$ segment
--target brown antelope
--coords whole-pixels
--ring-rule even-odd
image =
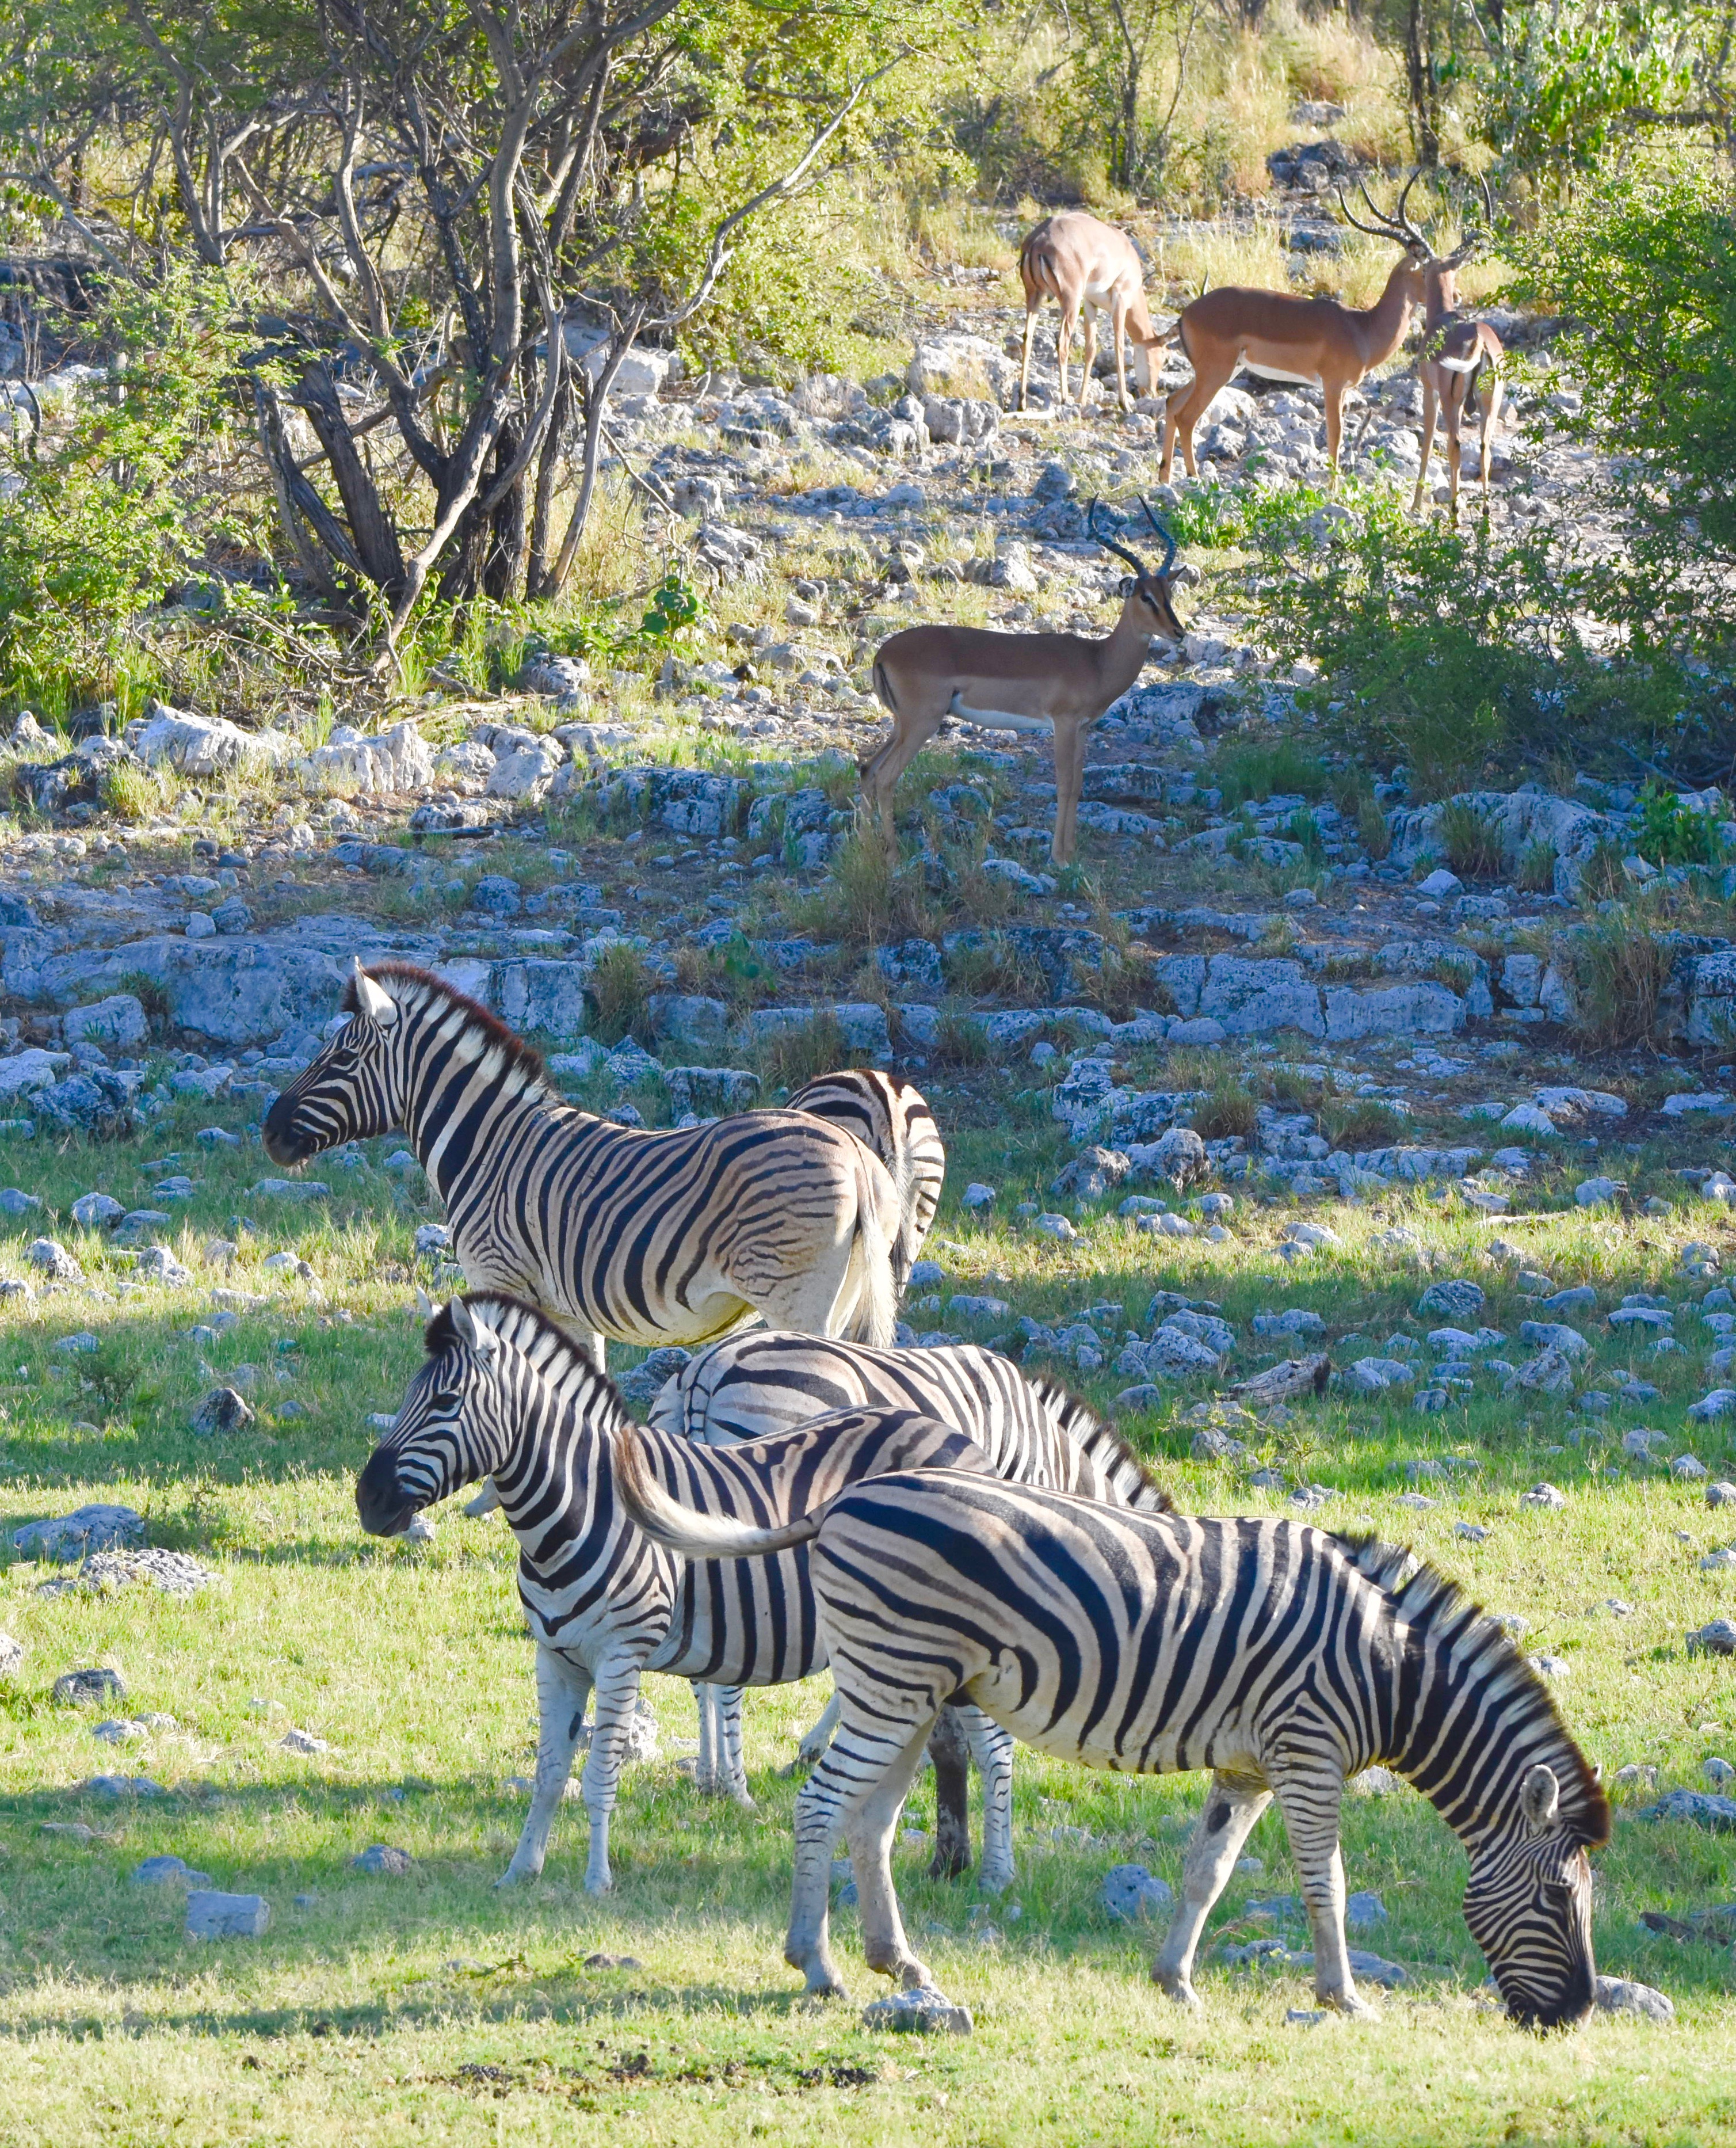
[[[1179,644],[1184,631],[1171,599],[1177,543],[1141,499],[1151,528],[1167,548],[1162,562],[1155,570],[1097,528],[1097,502],[1091,501],[1086,524],[1095,540],[1134,569],[1118,621],[1108,635],[1098,640],[1058,632],[1020,634],[947,625],[921,625],[895,635],[880,646],[872,668],[876,693],[894,719],[891,736],[861,765],[863,801],[879,816],[890,857],[898,856],[892,801],[898,777],[949,714],[991,728],[1053,734],[1057,803],[1051,856],[1063,866],[1071,860],[1089,731],[1096,719],[1135,682],[1145,662],[1154,632]]]
[[[1491,440],[1503,395],[1501,366],[1504,353],[1501,338],[1489,324],[1457,311],[1457,268],[1477,246],[1480,234],[1470,230],[1452,256],[1432,265],[1427,281],[1423,343],[1417,364],[1423,398],[1419,470],[1411,506],[1412,514],[1421,508],[1432,449],[1437,407],[1443,423],[1451,518],[1456,521],[1458,509],[1461,420],[1466,416],[1479,416],[1480,479],[1486,503],[1489,489]],[[1478,411],[1479,379],[1486,369],[1488,377]],[[1483,181],[1484,196],[1493,221],[1493,201]]]
[[[1241,366],[1262,377],[1321,387],[1324,394],[1328,454],[1334,484],[1337,474],[1343,400],[1347,391],[1399,349],[1416,308],[1424,304],[1428,277],[1458,265],[1463,253],[1437,262],[1426,238],[1404,212],[1416,176],[1414,173],[1401,195],[1396,216],[1387,217],[1361,189],[1376,225],[1358,223],[1339,190],[1340,209],[1356,229],[1397,242],[1406,248],[1373,308],[1358,309],[1326,297],[1310,298],[1245,287],[1220,287],[1187,306],[1172,334],[1194,368],[1194,380],[1169,398],[1159,479],[1168,482],[1178,432],[1188,475],[1197,475],[1192,436],[1197,422]]]
[[[1131,409],[1124,368],[1123,329],[1136,348],[1136,379],[1142,390],[1150,382],[1149,347],[1159,341],[1152,329],[1143,284],[1144,267],[1130,239],[1121,232],[1080,211],[1066,211],[1046,218],[1032,229],[1021,247],[1018,263],[1026,306],[1019,406],[1026,408],[1036,319],[1046,298],[1053,298],[1061,309],[1057,344],[1060,402],[1064,406],[1068,399],[1068,359],[1081,305],[1086,314],[1085,349],[1078,400],[1083,410],[1096,355],[1097,313],[1108,308],[1120,403],[1123,412]]]

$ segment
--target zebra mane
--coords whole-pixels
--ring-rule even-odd
[[[1548,1747],[1548,1761],[1560,1784],[1563,1812],[1589,1848],[1608,1841],[1613,1821],[1606,1794],[1565,1722],[1543,1679],[1521,1654],[1510,1633],[1457,1582],[1428,1561],[1416,1561],[1408,1548],[1383,1542],[1372,1533],[1337,1533],[1333,1539],[1351,1564],[1387,1594],[1395,1612],[1418,1633],[1458,1623],[1462,1629],[1454,1639],[1454,1654],[1476,1655],[1489,1677],[1499,1679],[1509,1694],[1522,1697]]]
[[[604,1433],[611,1433],[631,1419],[617,1387],[557,1324],[531,1303],[500,1291],[464,1292],[464,1305],[507,1345],[528,1359],[550,1387],[578,1388],[583,1408]],[[462,1345],[451,1319],[449,1303],[438,1307],[424,1331],[424,1345],[430,1356]]]
[[[1101,1421],[1086,1403],[1059,1382],[1041,1373],[1024,1373],[1025,1378],[1062,1433],[1095,1459],[1105,1476],[1125,1471],[1156,1503],[1144,1510],[1173,1513],[1176,1510],[1172,1498],[1154,1477],[1146,1462],[1126,1440]]]
[[[500,1052],[509,1068],[528,1085],[547,1087],[543,1058],[486,1007],[429,970],[408,962],[389,961],[367,966],[367,974],[398,996],[408,996],[424,1006],[431,1001],[462,1012],[489,1046]],[[359,1011],[358,987],[353,973],[345,985],[342,1010],[353,1014]]]

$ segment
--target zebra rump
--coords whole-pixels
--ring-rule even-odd
[[[687,1130],[649,1132],[621,1127],[566,1104],[547,1086],[539,1056],[483,1008],[427,971],[394,962],[366,971],[357,962],[344,996],[352,1019],[279,1097],[264,1122],[264,1146],[274,1162],[290,1165],[344,1141],[404,1127],[447,1212],[455,1252],[469,1284],[524,1297],[559,1319],[600,1363],[604,1337],[646,1345],[709,1341],[757,1311],[770,1325],[891,1343],[896,1320],[891,1251],[901,1229],[897,1192],[881,1162],[845,1129],[806,1112],[754,1111]]]
[[[1056,1756],[1126,1773],[1212,1769],[1214,1779],[1187,1856],[1182,1900],[1153,1969],[1157,1981],[1182,2003],[1197,2004],[1191,1975],[1202,1930],[1249,1832],[1275,1794],[1280,1804],[1312,1925],[1318,1997],[1345,2011],[1362,2011],[1345,1947],[1338,1812],[1347,1779],[1376,1760],[1391,1764],[1433,1803],[1470,1853],[1464,1914],[1513,2018],[1528,2026],[1567,2025],[1588,2013],[1595,1990],[1588,1850],[1609,1839],[1608,1801],[1545,1688],[1498,1624],[1431,1566],[1399,1578],[1408,1554],[1371,1539],[1340,1538],[1291,1520],[1144,1515],[994,1478],[935,1471],[854,1485],[823,1513],[711,1536],[745,1556],[811,1543],[810,1574],[840,1702],[840,1729],[798,1802],[796,1869],[786,1955],[816,1991],[842,1990],[826,1944],[828,1859],[841,1826],[859,1885],[867,1961],[912,1986],[930,1980],[907,1945],[890,1876],[891,1830],[939,1701],[961,1690],[1012,1734]],[[621,1498],[651,1537],[679,1546],[687,1525],[665,1488],[651,1483],[629,1440],[619,1458]]]
[[[945,1181],[946,1151],[932,1111],[921,1092],[907,1080],[868,1067],[838,1070],[816,1078],[789,1097],[787,1108],[827,1119],[851,1132],[881,1160],[892,1179],[900,1197],[901,1226],[892,1253],[895,1278],[901,1290],[931,1226]]]

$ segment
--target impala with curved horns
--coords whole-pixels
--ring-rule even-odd
[[[1467,417],[1479,419],[1480,479],[1486,508],[1489,491],[1491,441],[1502,404],[1503,344],[1491,324],[1458,310],[1457,268],[1478,247],[1482,233],[1468,228],[1453,255],[1435,264],[1427,283],[1423,341],[1416,364],[1423,398],[1418,474],[1411,504],[1412,514],[1421,508],[1431,459],[1438,410],[1443,429],[1451,519],[1458,520],[1462,422]],[[1494,222],[1494,202],[1487,178],[1478,178],[1490,223]]]
[[[1337,201],[1347,222],[1368,235],[1394,240],[1406,249],[1372,308],[1356,309],[1332,299],[1227,285],[1212,291],[1186,307],[1172,335],[1194,368],[1194,380],[1169,398],[1159,480],[1168,482],[1178,434],[1188,475],[1197,476],[1193,429],[1219,391],[1242,366],[1262,378],[1322,388],[1324,395],[1327,450],[1334,484],[1337,475],[1344,399],[1348,391],[1397,350],[1419,306],[1426,306],[1430,281],[1458,267],[1468,249],[1437,260],[1425,235],[1407,217],[1405,206],[1418,174],[1411,174],[1392,217],[1379,210],[1360,181],[1361,192],[1376,223],[1362,223],[1352,213],[1341,188]]]
[[[864,802],[879,815],[890,856],[898,856],[892,799],[899,776],[948,714],[987,727],[1024,732],[1053,731],[1057,802],[1051,856],[1058,865],[1071,860],[1089,730],[1097,718],[1136,682],[1155,634],[1178,645],[1185,631],[1172,602],[1177,542],[1141,498],[1150,528],[1166,548],[1162,563],[1153,570],[1097,526],[1097,501],[1091,502],[1086,524],[1094,540],[1134,570],[1124,588],[1121,615],[1108,635],[1096,639],[1056,632],[1022,634],[946,625],[918,626],[892,635],[876,652],[872,671],[876,695],[894,719],[891,736],[861,765]]]

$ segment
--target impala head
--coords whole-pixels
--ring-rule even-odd
[[[366,1531],[382,1537],[400,1534],[415,1514],[490,1472],[506,1458],[504,1429],[513,1423],[511,1409],[499,1406],[501,1339],[481,1314],[459,1296],[438,1310],[419,1292],[421,1307],[429,1317],[424,1337],[427,1358],[411,1381],[397,1417],[358,1478],[355,1495],[359,1516]]]
[[[1402,193],[1395,213],[1389,216],[1375,204],[1364,182],[1358,180],[1358,189],[1374,223],[1364,223],[1352,212],[1341,187],[1337,192],[1339,208],[1347,223],[1369,235],[1392,240],[1405,248],[1405,259],[1392,271],[1395,277],[1403,276],[1417,298],[1427,290],[1440,309],[1451,310],[1457,304],[1456,274],[1482,243],[1482,232],[1468,226],[1457,248],[1448,256],[1437,256],[1425,233],[1407,214],[1407,202],[1420,173],[1412,171]],[[1484,180],[1482,186],[1490,218],[1493,220],[1493,197]]]
[[[1125,612],[1136,607],[1146,630],[1178,645],[1186,631],[1174,608],[1172,592],[1176,577],[1177,540],[1158,519],[1142,495],[1139,500],[1152,532],[1165,548],[1162,561],[1154,569],[1097,526],[1098,502],[1093,498],[1087,514],[1087,529],[1096,541],[1127,563],[1134,571],[1129,585],[1125,591]]]
[[[1573,1824],[1563,1812],[1560,1783],[1553,1768],[1540,1762],[1528,1768],[1518,1784],[1515,1811],[1473,1854],[1463,1908],[1468,1927],[1485,1955],[1511,2017],[1522,2025],[1538,2029],[1573,2026],[1586,2018],[1595,1999],[1595,1973],[1591,1929],[1592,1884],[1587,1844],[1607,1839],[1609,1819],[1602,1797]]]
[[[364,970],[358,958],[346,986],[342,1008],[350,1019],[303,1073],[282,1092],[265,1118],[263,1144],[273,1162],[289,1166],[349,1140],[384,1134],[399,1122],[403,1107],[397,1095],[395,1045],[402,1011],[388,990]]]

